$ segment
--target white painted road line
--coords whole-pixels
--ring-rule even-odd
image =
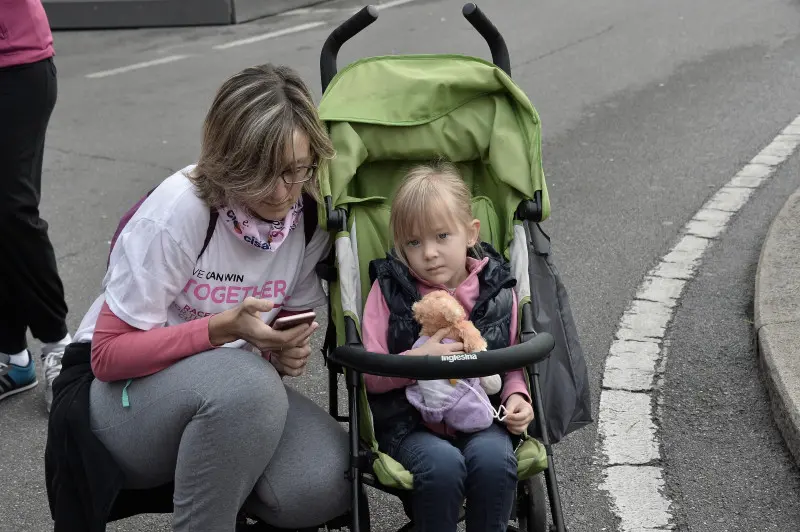
[[[108,70],[89,74],[85,77],[94,79],[107,77],[131,71],[158,65],[170,63],[187,58],[190,55],[173,55],[157,59]]]
[[[344,12],[354,13],[356,10],[361,8],[361,5],[357,9],[356,7],[340,8],[300,8],[280,13],[281,16],[311,15]],[[392,0],[388,2],[377,4],[372,4],[377,10],[381,10],[406,4],[419,1],[420,0]]]
[[[316,21],[302,24],[279,30],[213,46],[214,50],[223,50],[235,47],[254,43],[316,28],[328,24],[324,21]],[[86,78],[95,79],[107,77],[127,72],[178,61],[191,56],[189,55],[174,55],[104,71],[87,74]],[[306,8],[283,13],[284,15],[297,14],[314,14],[345,10],[346,9]],[[374,6],[379,10],[390,8],[414,2],[419,0],[393,0]]]
[[[309,15],[324,14],[331,13],[335,13],[343,11],[351,11],[351,9],[335,8],[299,8],[292,10],[279,13],[278,12],[278,16],[286,16]]]
[[[280,30],[214,46],[214,49],[222,50],[237,46],[249,44],[318,27],[327,24],[323,21],[318,21],[298,25]],[[322,8],[317,9],[311,8],[302,8],[284,13],[284,15],[315,14],[319,14],[328,13],[336,11],[351,11],[351,9],[341,8],[342,9]],[[381,10],[390,8],[417,1],[419,0],[391,0],[391,1],[373,5],[377,10]]]
[[[379,4],[375,4],[376,9],[381,10],[390,8],[406,4],[417,1],[418,0],[391,0],[391,1]]]
[[[213,48],[217,50],[223,50],[238,46],[255,43],[261,41],[278,37],[303,31],[318,27],[326,24],[326,22],[320,21],[307,23],[264,34],[254,36],[214,46]]]
[[[646,532],[673,528],[671,502],[666,495],[658,423],[658,406],[653,396],[663,385],[668,350],[663,341],[683,289],[694,277],[706,250],[725,230],[733,216],[746,204],[750,197],[800,145],[800,115],[766,147],[745,166],[703,206],[683,228],[681,239],[653,270],[646,275],[633,301],[623,315],[606,361],[599,406],[598,432],[604,478],[601,488],[610,494],[614,512],[620,519],[620,531],[625,532]]]

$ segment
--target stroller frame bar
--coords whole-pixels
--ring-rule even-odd
[[[547,458],[547,468],[545,472],[545,479],[554,527],[557,532],[566,532],[566,527],[564,522],[563,509],[558,486],[553,454],[545,412],[540,381],[540,372],[538,364],[534,364],[527,367],[531,382],[532,396],[534,404],[535,420],[542,443],[545,447]],[[522,318],[520,338],[523,342],[536,335],[533,325],[533,317],[530,303],[522,307]],[[527,244],[536,252],[544,251],[536,248],[539,243],[535,237],[539,232],[533,229],[535,222],[526,219],[523,223]],[[528,276],[532,276],[530,270]]]
[[[495,26],[483,12],[478,7],[475,3],[466,3],[462,9],[462,14],[478,32],[482,35],[489,46],[491,52],[493,63],[504,71],[507,75],[511,76],[511,70],[509,53],[504,39]]]
[[[332,32],[326,40],[322,48],[320,59],[320,68],[323,93],[337,72],[337,68],[336,61],[339,50],[343,44],[378,19],[378,11],[376,7],[372,5],[367,5],[340,25]]]

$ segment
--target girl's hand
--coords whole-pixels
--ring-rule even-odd
[[[504,421],[508,430],[513,434],[522,434],[527,428],[534,418],[533,408],[523,395],[516,393],[509,396],[505,404],[506,414]]]
[[[441,343],[449,331],[449,329],[443,328],[435,333],[422,345],[405,353],[407,355],[415,356],[432,355],[446,355],[459,353],[463,353],[463,343],[459,342],[447,343],[445,344]]]
[[[247,297],[241,304],[236,307],[215,315],[209,320],[209,337],[211,344],[216,346],[242,339],[255,346],[262,351],[278,351],[282,349],[293,348],[303,345],[318,326],[318,323],[308,324],[302,324],[286,330],[275,330],[265,323],[261,316],[261,312],[269,312],[274,306],[271,301],[252,297]]]

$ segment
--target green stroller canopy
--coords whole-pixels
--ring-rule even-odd
[[[387,203],[409,166],[443,156],[458,166],[475,197],[488,197],[499,216],[499,242],[493,242],[502,252],[512,237],[514,213],[520,201],[533,198],[536,191],[541,191],[542,220],[548,218],[550,207],[542,168],[540,122],[537,112],[521,89],[498,67],[481,59],[457,55],[375,56],[355,62],[338,73],[328,87],[319,105],[320,116],[326,122],[337,153],[328,170],[320,176],[322,195],[331,196],[334,208],[369,202]]]

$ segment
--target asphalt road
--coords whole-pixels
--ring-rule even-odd
[[[676,241],[679,230],[718,188],[800,113],[800,3],[796,0],[621,1],[487,0],[479,4],[504,34],[512,57],[512,75],[533,101],[543,120],[545,170],[552,199],[552,218],[544,225],[553,238],[554,257],[567,283],[587,359],[596,410],[604,361],[620,317],[644,275]],[[42,210],[50,224],[71,311],[69,324],[73,331],[98,292],[110,238],[120,215],[150,187],[197,157],[203,115],[222,79],[246,66],[269,61],[294,65],[319,94],[319,51],[330,30],[358,6],[349,0],[322,4],[323,10],[269,18],[243,26],[56,33],[59,98],[48,134]],[[760,245],[770,220],[799,183],[797,158],[792,159],[735,219],[728,234],[708,253],[700,274],[689,286],[668,335],[671,345],[660,420],[668,494],[674,503],[675,529],[697,531],[796,530],[800,521],[799,477],[770,417],[766,396],[757,372],[747,319],[751,316],[753,278]],[[41,393],[25,393],[0,405],[0,531],[43,531],[51,528],[41,463],[47,425]],[[360,56],[390,53],[452,52],[489,57],[486,45],[460,15],[461,1],[419,1],[385,10],[377,23],[342,49],[340,66]],[[615,531],[619,527],[596,461],[596,429],[593,425],[567,438],[556,450],[567,522],[572,532]],[[372,507],[376,531],[389,531],[402,525],[398,503],[374,495]],[[320,363],[293,384],[323,405],[327,400],[327,379]],[[327,24],[307,30],[222,50],[214,46],[318,20]],[[108,526],[110,531],[170,530],[165,516],[145,516]],[[86,76],[143,62],[186,55],[172,62],[100,77]]]

